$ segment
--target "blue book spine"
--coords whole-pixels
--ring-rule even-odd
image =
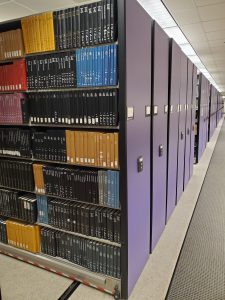
[[[79,48],[77,51],[76,49],[76,66],[77,82],[77,86],[79,87],[81,86],[81,82],[80,77],[81,79],[80,68],[80,53],[81,55],[80,50]]]
[[[101,67],[100,72],[100,86],[103,86],[104,70],[104,55],[103,46],[100,46],[100,52],[101,58],[100,69]]]
[[[116,176],[115,171],[111,171],[111,195],[112,207],[115,208],[116,208],[115,197],[115,186]]]
[[[114,75],[114,49],[113,45],[110,45],[110,78],[109,85],[111,86],[113,85]]]
[[[49,223],[48,220],[48,199],[49,198],[45,197],[45,223],[48,224]]]
[[[87,58],[88,50],[89,49],[85,48],[81,50],[83,50],[83,71],[84,69],[83,74],[83,86],[86,87],[87,85]]]
[[[107,203],[108,201],[108,206],[111,207],[112,207],[111,194],[111,171],[107,171],[108,186],[108,198],[107,196],[108,200]]]
[[[113,67],[114,65],[114,70],[113,72],[114,76],[113,85],[117,85],[118,80],[117,77],[117,46],[116,44],[112,45],[114,46],[114,62]]]
[[[100,76],[101,64],[100,66],[101,62],[101,58],[100,51],[99,47],[96,47],[97,64],[96,75],[96,86],[100,86]]]
[[[93,66],[92,73],[93,82],[93,86],[97,86],[97,79],[96,75],[97,69],[97,54],[96,56],[97,51],[96,51],[97,49],[95,48],[97,47],[93,48],[93,58],[92,62]]]
[[[38,222],[41,222],[40,206],[40,203],[39,196],[36,197],[37,201],[37,208],[38,214],[37,218]]]
[[[89,74],[88,79],[88,86],[93,86],[92,73],[92,60],[93,52],[93,48],[89,48],[89,54],[88,63],[89,61],[88,66],[88,76]]]
[[[107,86],[110,86],[111,70],[111,45],[107,46],[109,47],[108,52],[108,75],[107,82]]]
[[[115,208],[120,208],[119,193],[119,172],[117,171],[115,171],[115,178],[116,176],[115,181],[115,192],[116,190],[115,195],[115,199],[116,197],[115,202]]]
[[[80,60],[80,71],[81,81],[81,85],[79,86],[83,87],[84,83],[84,49],[81,49],[80,51],[81,55]]]
[[[108,63],[109,55],[109,46],[107,45],[105,46],[104,47],[104,78],[103,85],[106,86],[108,85],[108,77],[109,67],[108,69],[109,65]]]
[[[90,86],[94,86],[94,82],[93,71],[93,62],[94,52],[94,48],[90,48],[91,52],[90,50],[90,55],[89,59],[90,63]]]
[[[89,86],[90,77],[90,73],[89,58],[90,48],[86,48],[85,51],[86,49],[85,53],[86,51],[86,58],[85,73],[86,74],[85,81],[86,79],[85,83],[85,86]]]

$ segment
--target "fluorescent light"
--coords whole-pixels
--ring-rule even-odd
[[[196,55],[192,55],[188,56],[191,61],[195,64],[196,64],[201,62],[198,56]]]
[[[207,79],[220,91],[220,90],[216,83],[200,59],[197,55],[195,51],[181,30],[177,25],[170,13],[164,5],[161,0],[138,0],[139,2],[151,17],[162,27],[169,37],[174,39],[178,45],[180,45],[182,50],[196,66],[199,72],[197,73],[202,72]]]
[[[156,20],[159,25],[163,28],[171,27],[176,26],[176,23],[164,5],[161,1],[162,0],[139,0],[140,3],[143,7],[149,14],[152,18]]]
[[[178,45],[187,44],[188,42],[186,38],[183,33],[178,26],[173,26],[175,27],[165,28],[164,29],[166,33],[167,33],[169,37],[171,37],[176,41]]]
[[[194,50],[190,44],[188,43],[186,44],[180,45],[181,48],[184,53],[188,56],[196,55],[195,51]]]

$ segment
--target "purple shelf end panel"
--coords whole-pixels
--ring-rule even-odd
[[[177,202],[178,202],[183,192],[184,171],[185,141],[185,128],[186,114],[186,110],[184,109],[186,104],[187,88],[187,57],[182,52],[181,59],[181,75],[180,96],[180,106],[179,123],[178,144],[178,162],[177,183]]]
[[[194,156],[194,152],[195,134],[195,123],[196,109],[195,104],[196,106],[196,95],[197,77],[197,69],[195,65],[193,67],[193,78],[192,99],[192,124],[191,139],[191,143],[190,148],[191,146],[190,152],[191,150],[190,159],[190,177],[192,177],[193,173]]]
[[[130,294],[144,267],[149,257],[150,233],[150,116],[145,116],[145,110],[146,106],[150,106],[151,92],[151,40],[152,20],[148,14],[136,0],[126,0],[126,78],[127,110],[133,110],[134,114],[133,119],[127,120],[127,187],[128,243],[128,295]],[[137,166],[137,161],[139,157],[143,157],[143,171],[138,173]]]
[[[167,159],[168,157],[167,166],[167,205],[166,220],[167,222],[174,209],[176,204],[176,191],[177,169],[178,140],[179,111],[178,109],[179,107],[180,99],[179,95],[180,91],[180,73],[181,65],[180,67],[181,50],[174,40],[172,40],[170,46],[170,65],[171,63],[170,72],[170,84],[169,107],[169,111],[168,134],[168,148]]]
[[[160,26],[154,21],[154,36],[153,55],[154,65],[152,74],[153,78],[152,109],[153,109],[152,124],[152,149],[151,160],[152,174],[151,172],[152,180],[151,188],[152,204],[151,245],[150,251],[152,251],[156,245],[165,227],[166,209],[166,190],[167,168],[167,142],[168,98],[169,52],[169,38]]]
[[[184,185],[183,189],[185,189],[189,181],[190,177],[190,163],[191,147],[190,149],[191,143],[191,134],[192,126],[191,122],[192,108],[192,96],[193,76],[193,64],[188,58],[188,68],[187,91],[186,110],[186,117],[185,136],[185,154],[184,163],[185,161],[184,170]]]

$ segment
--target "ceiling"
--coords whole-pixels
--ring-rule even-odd
[[[167,7],[174,20],[167,20],[167,15],[162,13],[162,9],[158,9],[161,16],[161,25],[169,35],[171,31],[172,33],[179,38],[179,32],[176,33],[177,28],[177,24],[185,35],[179,44],[180,44],[184,51],[189,51],[187,42],[189,42],[216,83],[225,96],[225,0],[163,0],[164,5]],[[18,18],[28,15],[49,10],[59,9],[73,6],[85,2],[89,2],[91,1],[77,0],[0,0],[0,22]],[[148,12],[151,15],[152,6],[162,2],[158,0],[138,0]]]
[[[163,1],[167,8],[186,37],[217,84],[225,96],[225,0],[163,0]]]

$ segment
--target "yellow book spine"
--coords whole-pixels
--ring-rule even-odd
[[[115,167],[115,150],[114,146],[115,142],[114,139],[114,135],[112,132],[110,135],[110,167],[113,168]]]
[[[65,132],[66,138],[66,146],[67,158],[67,162],[70,163],[71,161],[71,156],[72,158],[71,151],[71,132],[70,130],[66,130],[66,134]]]
[[[36,247],[36,253],[39,253],[40,251],[40,226],[36,225],[35,228],[35,233]]]
[[[79,164],[80,162],[80,153],[79,148],[80,150],[79,145],[80,141],[79,137],[79,133],[80,132],[76,131],[74,133],[74,137],[75,141],[74,139],[75,154],[75,164]]]
[[[115,149],[114,153],[115,157],[115,161],[114,164],[115,168],[118,168],[119,166],[119,138],[118,133],[114,133],[114,141]]]
[[[47,24],[48,32],[47,30],[48,35],[48,39],[49,51],[55,50],[55,44],[54,27],[53,14],[52,12],[48,12],[47,14],[46,12]]]

